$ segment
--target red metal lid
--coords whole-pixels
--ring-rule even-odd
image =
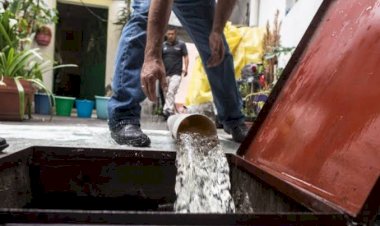
[[[370,205],[376,209],[380,204],[380,189],[378,179],[380,175],[380,0],[325,0],[277,84],[245,141],[237,152],[253,166],[280,180],[305,195],[303,196],[281,189],[313,209],[319,209],[309,201],[303,201],[306,196],[313,197],[314,201],[326,203],[335,210],[357,217]],[[280,189],[284,187],[271,183]]]

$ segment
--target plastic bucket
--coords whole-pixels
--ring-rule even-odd
[[[56,115],[61,116],[71,116],[71,113],[75,98],[71,97],[57,96],[55,96],[56,108]]]
[[[176,114],[178,115],[173,115],[168,118],[167,123],[170,132],[171,132],[172,136],[174,139],[178,139],[180,133],[190,132],[194,133],[198,133],[208,137],[215,136],[217,135],[217,130],[215,124],[211,119],[204,115],[200,114]]]
[[[75,101],[77,110],[77,116],[81,118],[91,118],[93,107],[94,109],[94,101],[88,100],[77,100]]]
[[[108,119],[108,110],[107,108],[110,97],[99,96],[95,96],[96,102],[96,114],[98,119]]]
[[[49,97],[47,94],[41,93],[36,93],[34,96],[34,104],[35,112],[36,114],[49,115],[51,111],[51,104],[49,101]]]

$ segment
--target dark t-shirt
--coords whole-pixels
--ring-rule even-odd
[[[184,42],[180,41],[176,41],[173,45],[166,41],[163,44],[163,50],[162,52],[163,56],[163,60],[165,67],[167,76],[175,75],[181,75],[182,71],[182,66],[183,56],[187,56],[188,54],[186,46]]]

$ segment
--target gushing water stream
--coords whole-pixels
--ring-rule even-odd
[[[229,166],[224,152],[218,140],[217,136],[213,137],[205,137],[195,133],[182,133],[178,140],[178,148],[176,162],[177,172],[175,190],[177,199],[174,205],[174,211],[182,213],[230,213],[235,212],[235,206],[230,192],[231,186],[229,174]]]

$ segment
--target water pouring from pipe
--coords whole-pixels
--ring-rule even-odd
[[[176,178],[175,191],[177,198],[174,204],[174,211],[181,213],[231,213],[235,212],[235,206],[230,191],[231,186],[229,175],[229,166],[222,147],[219,142],[216,127],[213,121],[205,115],[197,114],[180,114],[169,117],[168,122],[169,129],[178,146],[176,158],[177,175]]]

